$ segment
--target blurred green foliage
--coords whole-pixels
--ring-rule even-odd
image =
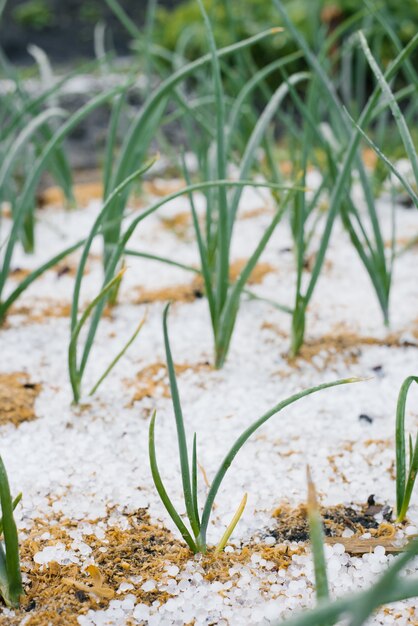
[[[40,30],[51,25],[53,21],[53,14],[50,7],[45,0],[29,0],[19,5],[14,8],[12,14],[17,23],[24,27],[32,28]]]
[[[314,46],[320,35],[321,27],[331,30],[356,13],[364,10],[365,20],[368,13],[383,11],[404,45],[415,34],[418,21],[418,2],[404,2],[400,0],[386,0],[365,2],[365,0],[285,0],[286,8],[293,22],[302,32],[310,44]],[[277,12],[269,0],[204,0],[205,6],[211,18],[217,45],[221,47],[274,26],[280,26]],[[194,58],[207,51],[207,45],[202,21],[196,0],[186,0],[171,10],[160,7],[157,12],[156,39],[161,45],[173,50],[181,46],[181,50],[189,58]],[[280,37],[273,40],[266,40],[257,52],[261,57],[259,62],[264,63],[276,59],[278,49],[283,48],[285,39]],[[285,51],[290,51],[288,42]]]

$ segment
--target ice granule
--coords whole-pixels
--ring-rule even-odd
[[[154,580],[150,579],[151,580],[146,581],[141,587],[142,590],[146,592],[152,591],[156,589],[156,583]]]
[[[122,582],[120,585],[118,590],[117,593],[123,593],[126,591],[128,591],[134,589],[134,585],[130,584],[132,583]]]

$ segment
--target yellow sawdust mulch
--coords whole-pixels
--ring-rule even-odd
[[[41,385],[30,381],[29,376],[23,372],[13,372],[15,373],[0,374],[0,425],[8,423],[12,423],[17,426],[24,421],[30,421],[36,418],[34,407],[35,400],[41,389]]]

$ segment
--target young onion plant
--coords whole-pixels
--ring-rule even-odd
[[[358,32],[358,41],[363,51],[369,65],[375,77],[384,99],[392,114],[405,150],[406,155],[410,163],[413,177],[414,177],[416,189],[413,188],[407,179],[399,170],[396,166],[379,148],[371,139],[366,136],[360,122],[355,126],[361,131],[362,135],[383,161],[390,171],[401,183],[411,198],[415,206],[418,208],[418,156],[413,138],[405,116],[398,101],[399,97],[391,88],[389,78],[381,69],[371,51],[363,32]],[[416,35],[407,47],[400,52],[404,59],[404,65],[407,69],[407,77],[412,83],[415,93],[418,88],[418,75],[408,63],[408,55],[418,44],[418,35]]]
[[[115,189],[145,162],[151,141],[156,135],[171,98],[176,98],[180,97],[177,87],[211,62],[212,57],[210,53],[181,67],[169,76],[156,88],[149,95],[136,118],[132,122],[116,155],[116,131],[123,104],[123,99],[115,105],[112,118],[108,144],[105,157],[104,169],[106,173],[104,191],[104,201],[106,202]],[[114,251],[120,241],[125,210],[130,189],[128,185],[124,192],[113,198],[106,215],[106,223],[103,228],[104,248],[104,266],[106,275],[110,280],[108,269],[113,263],[113,257]],[[265,38],[274,35],[277,29],[272,29],[216,51],[215,55],[218,59],[236,54],[260,41]]]
[[[26,88],[17,71],[8,61],[0,49],[0,65],[13,88],[2,97],[0,103],[1,134],[0,143],[1,166],[0,171],[0,200],[10,203],[12,218],[17,209],[21,184],[29,175],[34,161],[51,137],[58,121],[68,114],[56,105],[56,95],[66,80],[58,81],[54,84],[41,84],[39,95],[31,95]],[[51,157],[45,162],[43,170],[49,172],[63,191],[68,200],[72,200],[72,179],[69,164],[61,145],[56,145],[51,153]],[[33,252],[35,244],[35,191],[20,232],[19,237],[26,252]],[[40,65],[40,75],[45,74],[44,67],[48,62],[43,52],[34,46],[36,56],[41,58]]]
[[[80,399],[82,391],[82,383],[86,367],[93,347],[94,341],[109,294],[114,290],[118,289],[123,275],[123,268],[115,275],[116,269],[120,263],[131,237],[140,223],[165,204],[184,195],[210,188],[242,186],[266,187],[281,190],[290,188],[270,183],[257,183],[247,180],[238,181],[220,180],[210,181],[188,185],[182,189],[167,196],[152,205],[138,216],[133,218],[125,229],[110,259],[101,290],[79,317],[80,299],[83,276],[93,240],[99,234],[109,225],[106,214],[116,196],[124,193],[125,189],[153,165],[156,159],[151,159],[121,183],[110,195],[96,219],[90,232],[85,241],[76,276],[71,309],[71,336],[69,344],[68,357],[69,374],[73,395],[73,399],[76,404]],[[80,334],[83,327],[89,325],[80,358],[78,354],[80,345]],[[158,260],[159,257],[131,251],[131,255],[148,256]],[[186,269],[193,269],[181,264],[173,263]]]
[[[19,554],[18,537],[16,525],[14,520],[13,511],[17,505],[21,498],[21,494],[13,501],[10,493],[10,489],[6,469],[0,456],[0,505],[1,509],[0,530],[0,596],[8,607],[17,607],[23,591],[20,567]]]
[[[167,324],[169,305],[164,309],[163,328],[167,366],[176,425],[183,490],[184,501],[190,528],[186,526],[171,500],[164,486],[159,470],[156,457],[155,432],[156,414],[151,418],[149,433],[149,453],[152,476],[157,490],[165,508],[193,553],[206,553],[208,549],[207,542],[207,531],[215,499],[224,478],[235,457],[249,438],[265,423],[273,416],[300,399],[322,390],[340,385],[359,381],[354,378],[339,380],[319,385],[297,393],[280,402],[265,413],[242,432],[224,458],[211,484],[202,510],[200,510],[198,501],[197,458],[197,439],[195,434],[193,440],[193,448],[191,458],[189,455],[186,432],[169,339]],[[218,546],[218,551],[223,548],[238,521],[246,502],[246,496]]]
[[[248,292],[246,284],[250,275],[283,215],[294,190],[279,194],[281,180],[273,168],[274,184],[265,183],[272,189],[278,205],[269,225],[251,255],[237,280],[230,283],[231,245],[244,181],[258,164],[257,153],[260,146],[264,146],[267,155],[272,152],[271,145],[267,139],[270,125],[289,92],[289,85],[281,84],[272,94],[266,107],[256,116],[254,111],[248,114],[255,91],[262,88],[266,79],[279,69],[295,59],[295,55],[290,55],[273,63],[259,71],[247,82],[235,78],[239,89],[238,94],[231,104],[225,95],[223,78],[227,71],[221,68],[210,22],[202,4],[200,4],[210,46],[213,89],[209,95],[216,106],[204,109],[206,124],[185,115],[185,127],[190,146],[196,155],[199,166],[199,178],[209,185],[204,190],[206,205],[203,228],[198,218],[193,193],[189,194],[193,222],[200,260],[200,269],[189,268],[179,262],[165,258],[157,254],[151,255],[131,250],[126,251],[129,255],[143,256],[196,271],[202,276],[209,309],[214,339],[214,361],[217,368],[222,367],[227,356],[236,321],[242,294]],[[236,163],[238,171],[237,182],[242,183],[229,190],[223,186],[210,185],[216,179],[227,179],[227,171],[229,163]],[[290,83],[293,87],[307,77],[301,72],[290,79]],[[248,135],[240,129],[243,122],[246,129],[249,123],[255,123]],[[191,185],[191,177],[183,163],[186,182]],[[202,75],[199,82],[202,86],[208,83],[206,76]],[[291,313],[288,307],[274,303],[278,308]],[[196,121],[200,128],[196,133]]]
[[[201,230],[192,194],[190,199],[193,221],[200,258],[201,271],[208,303],[214,338],[215,367],[222,367],[227,356],[239,308],[240,298],[250,275],[284,213],[290,194],[284,195],[274,216],[236,282],[231,285],[230,280],[231,244],[240,201],[243,189],[239,186],[229,194],[226,188],[219,187],[206,192],[205,232]],[[198,1],[205,25],[212,61],[211,65],[215,108],[215,138],[210,143],[204,155],[204,175],[207,180],[227,178],[228,163],[232,161],[234,138],[239,126],[241,108],[250,91],[246,85],[241,90],[229,116],[227,116],[221,69],[217,53],[212,27],[202,2]],[[265,137],[268,128],[280,105],[288,92],[288,85],[282,85],[273,93],[269,102],[261,114],[249,137],[239,164],[238,181],[247,178],[256,161],[257,150]],[[251,88],[263,82],[265,74],[260,72]],[[297,74],[292,82],[296,83],[303,78]]]
[[[316,142],[320,141],[321,147],[325,150],[326,164],[324,179],[330,191],[329,205],[310,277],[306,283],[302,278],[307,238],[306,229],[311,208],[307,208],[306,199],[300,194],[296,195],[295,220],[294,230],[296,243],[298,278],[292,324],[292,337],[291,352],[296,355],[304,341],[306,312],[321,272],[336,217],[340,214],[354,246],[369,275],[377,295],[385,323],[389,320],[389,300],[394,253],[387,259],[370,181],[364,166],[359,148],[363,133],[362,129],[372,122],[378,112],[383,112],[389,102],[382,103],[383,83],[377,84],[367,100],[355,125],[340,99],[324,64],[328,45],[326,41],[319,54],[314,54],[299,31],[295,27],[287,15],[281,0],[273,0],[289,33],[301,48],[312,70],[313,78],[311,96],[306,106],[299,101],[298,109],[303,112],[305,124],[308,128],[303,147],[303,162],[305,171]],[[417,35],[396,57],[389,65],[384,75],[385,82],[392,80],[402,68],[418,43]],[[351,198],[351,187],[353,171],[357,173],[366,203],[367,215],[366,220]],[[328,125],[331,129],[331,138],[322,130],[315,106],[322,102],[326,108]]]
[[[418,384],[418,377],[410,376],[406,378],[401,387],[398,399],[396,415],[396,430],[395,434],[396,452],[396,498],[397,522],[403,522],[408,510],[418,470],[418,433],[414,441],[410,434],[408,438],[408,447],[407,445],[405,431],[405,414],[407,397],[409,389],[414,382]],[[407,464],[407,446],[409,450],[409,460]]]
[[[124,90],[125,85],[98,95],[77,111],[58,127],[49,140],[45,142],[41,151],[32,164],[29,172],[23,183],[23,188],[16,198],[13,209],[10,229],[4,240],[0,242],[0,326],[4,321],[8,310],[25,289],[39,276],[82,245],[84,239],[70,246],[32,272],[15,288],[7,294],[8,279],[11,268],[15,248],[21,239],[21,234],[28,216],[33,213],[36,192],[40,177],[59,146],[69,133],[87,116],[96,108],[114,97]],[[55,111],[48,111],[33,119],[31,124],[18,136],[18,140],[12,145],[0,168],[0,181],[7,186],[15,164],[33,134]]]
[[[179,84],[210,63],[213,57],[209,54],[177,70],[149,95],[138,116],[131,124],[117,157],[115,157],[116,139],[116,131],[124,100],[122,96],[115,102],[110,127],[104,167],[104,206],[87,239],[77,274],[72,306],[71,323],[71,339],[69,347],[69,369],[74,401],[78,402],[81,392],[81,385],[84,373],[105,304],[105,298],[100,296],[104,291],[113,302],[118,289],[109,290],[108,286],[111,282],[115,288],[121,283],[119,279],[112,283],[117,271],[121,266],[126,245],[139,222],[169,200],[194,191],[217,186],[224,187],[229,185],[244,186],[252,183],[242,180],[234,183],[226,180],[206,182],[188,186],[178,194],[174,194],[160,202],[155,204],[138,218],[134,219],[123,234],[122,225],[125,214],[125,208],[130,188],[139,175],[148,168],[147,162],[142,168],[136,169],[145,159],[151,140],[156,133],[170,98]],[[103,234],[105,276],[102,289],[95,301],[95,310],[91,310],[91,316],[87,338],[79,362],[77,356],[77,348],[80,332],[78,312],[82,275],[93,238],[100,232]],[[275,28],[214,52],[215,56],[221,58],[238,53],[242,50],[275,33]],[[231,307],[235,307],[241,290],[241,285],[245,283],[258,258],[261,249],[241,274],[241,281],[231,299]],[[83,316],[83,326],[88,318]]]
[[[178,97],[177,86],[188,77],[224,57],[237,53],[275,31],[274,29],[217,51],[213,44],[211,53],[178,70],[151,93],[127,135],[117,161],[113,165],[113,158],[116,127],[122,104],[116,103],[112,120],[105,167],[107,181],[104,204],[87,238],[77,272],[73,297],[71,319],[71,340],[69,348],[69,369],[74,401],[78,402],[80,398],[82,381],[103,311],[110,294],[115,294],[120,283],[119,278],[113,283],[114,289],[108,289],[123,262],[124,253],[171,262],[158,255],[148,255],[126,248],[139,223],[166,203],[186,194],[191,198],[193,217],[201,259],[201,272],[210,307],[216,321],[215,361],[219,366],[223,363],[229,346],[241,296],[250,275],[282,215],[292,187],[275,183],[253,182],[247,178],[266,128],[280,102],[288,92],[286,85],[277,93],[262,115],[249,141],[244,155],[238,180],[228,180],[226,174],[226,160],[232,144],[231,138],[239,111],[236,107],[231,114],[236,121],[231,126],[227,149],[222,138],[219,153],[222,164],[214,169],[209,179],[202,182],[191,183],[186,175],[187,185],[181,190],[169,195],[152,205],[138,216],[132,219],[124,231],[125,207],[129,191],[137,178],[151,167],[153,160],[145,162],[139,169],[131,171],[134,164],[142,163],[152,134],[156,131],[169,99],[173,94]],[[244,186],[265,187],[284,192],[282,203],[237,281],[229,289],[229,246],[241,192]],[[228,209],[228,217],[222,207],[222,219],[216,239],[219,243],[220,257],[216,269],[208,265],[208,253],[200,232],[192,194],[197,191],[212,191],[224,201],[227,188],[236,188]],[[80,337],[79,320],[80,293],[83,274],[93,240],[101,231],[105,241],[105,274],[101,291],[95,301],[95,307],[89,310],[89,326],[81,355],[77,355]],[[136,160],[131,159],[131,150],[136,150],[139,144],[141,148]],[[245,97],[258,82],[254,81],[249,89],[245,91],[240,102],[245,101]],[[217,304],[213,305],[214,297],[213,275],[215,279]],[[221,124],[218,118],[217,137],[221,136]],[[217,95],[221,97],[220,87],[217,80]],[[128,173],[119,183],[121,172]],[[268,72],[257,77],[260,82]],[[104,289],[106,293],[106,298],[100,296]],[[87,317],[83,316],[83,325],[87,323]],[[223,173],[224,179],[216,178]]]

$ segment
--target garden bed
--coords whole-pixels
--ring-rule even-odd
[[[418,295],[416,288],[417,247],[398,259],[393,287],[390,329],[385,327],[368,279],[341,223],[336,223],[321,278],[309,307],[306,343],[297,359],[288,358],[290,317],[264,302],[243,298],[228,360],[222,371],[213,370],[212,339],[207,305],[200,282],[189,271],[129,256],[118,303],[103,319],[83,382],[86,394],[146,313],[145,325],[136,340],[94,396],[84,395],[78,407],[72,404],[66,361],[76,254],[43,275],[21,297],[1,331],[0,394],[2,452],[14,492],[23,491],[23,499],[16,511],[22,554],[25,595],[20,610],[3,609],[0,622],[6,626],[138,624],[162,625],[203,624],[272,624],[314,603],[314,575],[304,514],[306,499],[306,463],[310,465],[321,503],[328,544],[326,550],[331,591],[336,597],[370,585],[418,528],[418,508],[413,500],[406,524],[395,526],[391,512],[395,504],[394,443],[396,398],[402,381],[415,370],[418,354]],[[157,409],[156,438],[157,454],[167,490],[182,512],[180,472],[163,343],[162,312],[167,299],[174,300],[168,325],[188,434],[196,431],[199,460],[199,493],[203,496],[224,454],[242,430],[269,408],[292,393],[319,383],[352,376],[365,377],[365,382],[324,391],[288,408],[265,424],[240,452],[218,494],[208,544],[216,545],[246,492],[249,503],[223,555],[192,556],[167,515],[152,482],[148,458],[148,427],[153,409]],[[151,253],[161,249],[166,256],[190,265],[199,265],[187,199],[178,199],[153,214],[137,228],[129,246]],[[86,207],[66,212],[61,206],[46,206],[39,213],[37,252],[30,258],[18,252],[10,276],[10,290],[14,279],[45,261],[89,230],[101,206],[95,199]],[[252,290],[261,296],[292,306],[295,275],[291,235],[286,220],[281,221],[253,274]],[[237,273],[267,225],[274,208],[268,192],[245,191],[232,247],[233,267]],[[414,624],[417,601],[409,600],[380,610],[370,624]],[[95,296],[102,279],[98,240],[92,251],[83,282],[83,307]],[[416,213],[397,204],[397,237],[401,242],[417,234]],[[154,181],[139,203],[144,206],[180,181]],[[391,204],[383,197],[378,205],[382,231],[390,239]],[[3,393],[3,380],[10,381],[11,398]],[[413,426],[418,426],[418,412],[410,411]],[[418,571],[414,561],[408,570]]]

